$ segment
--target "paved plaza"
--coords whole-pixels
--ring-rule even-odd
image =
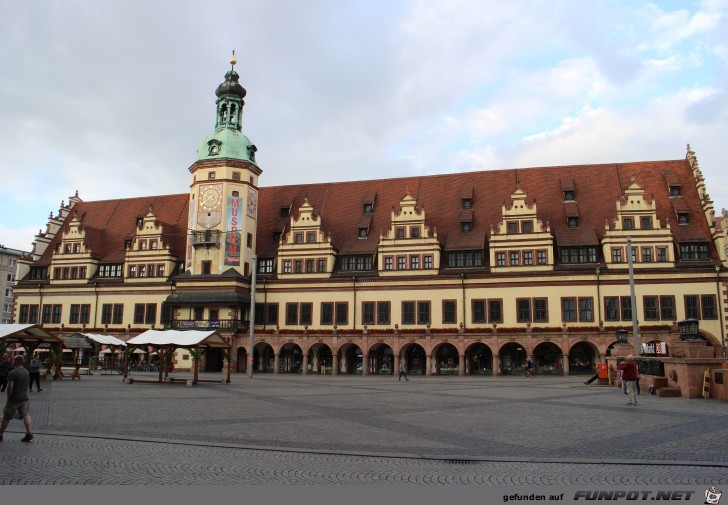
[[[411,377],[409,383],[388,377],[258,375],[253,379],[233,374],[231,384],[204,383],[197,386],[123,383],[119,375],[93,375],[78,381],[42,381],[43,392],[30,392],[35,441],[22,444],[22,422],[13,421],[0,446],[0,484],[442,484],[523,484],[716,485],[728,483],[728,404],[712,400],[655,397],[641,394],[639,406],[629,407],[618,388],[583,384],[584,377]]]

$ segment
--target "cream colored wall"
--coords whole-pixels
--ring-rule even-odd
[[[604,297],[630,296],[628,277],[620,274],[621,285],[612,284],[614,277],[600,278],[599,301],[595,274],[581,276],[513,279],[509,278],[465,279],[465,324],[467,328],[490,327],[490,324],[472,324],[471,301],[475,299],[502,299],[503,321],[498,327],[526,327],[525,323],[517,322],[516,299],[521,298],[548,298],[548,323],[532,322],[532,326],[562,328],[561,299],[567,297],[593,299],[593,321],[579,321],[577,308],[577,321],[569,322],[567,326],[598,326],[600,319],[604,320]],[[402,301],[430,301],[431,327],[457,329],[463,318],[463,294],[459,279],[439,280],[435,278],[426,287],[417,281],[393,280],[389,282],[373,282],[358,278],[356,285],[356,329],[362,329],[362,302],[390,301],[391,324],[386,326],[370,325],[370,328],[393,328],[396,323],[401,329],[412,328],[425,329],[425,325],[402,325]],[[309,330],[332,329],[330,325],[320,326],[321,302],[348,302],[349,324],[340,329],[355,327],[352,321],[354,297],[351,280],[345,283],[330,284],[311,286],[301,285],[285,287],[268,285],[267,303],[279,303],[279,328],[290,330],[301,330],[302,326],[285,324],[286,303],[313,303],[312,320]],[[657,325],[672,324],[672,321],[642,321],[643,308],[642,297],[646,295],[675,295],[677,321],[685,318],[684,295],[717,295],[715,279],[708,276],[702,280],[684,283],[677,275],[673,283],[664,283],[664,276],[653,276],[655,282],[643,284],[644,279],[638,277],[636,289],[638,322],[644,325]],[[442,304],[443,300],[455,300],[457,324],[442,325]],[[720,320],[701,320],[701,329],[720,337]],[[603,321],[606,327],[616,329],[631,324],[631,322]],[[264,303],[264,294],[258,290],[255,303]],[[510,285],[501,285],[506,279]]]

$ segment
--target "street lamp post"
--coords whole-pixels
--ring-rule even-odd
[[[254,343],[255,309],[256,286],[257,274],[257,256],[253,255],[251,259],[252,263],[251,295],[250,315],[249,318],[250,322],[249,333],[249,345],[248,368],[248,377],[252,379],[253,377],[254,355]]]
[[[632,326],[633,330],[633,341],[634,355],[639,356],[638,328],[637,319],[637,313],[634,276],[633,257],[632,238],[627,236],[627,249],[629,272],[630,295],[631,299]]]

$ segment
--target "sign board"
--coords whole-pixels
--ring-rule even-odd
[[[660,341],[656,342],[645,343],[641,344],[641,354],[648,356],[667,356],[667,346],[665,342]]]

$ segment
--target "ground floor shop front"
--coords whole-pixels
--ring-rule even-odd
[[[476,335],[425,335],[421,336],[401,335],[388,336],[366,335],[288,335],[272,334],[256,335],[252,363],[254,373],[294,374],[308,374],[389,375],[397,374],[402,362],[409,375],[459,375],[522,375],[526,361],[530,359],[535,363],[535,374],[543,375],[593,374],[598,363],[605,363],[617,341],[614,332],[605,332],[576,335],[572,334]],[[231,365],[236,373],[247,373],[250,362],[249,338],[246,334],[233,337],[233,353]],[[678,336],[668,332],[642,332],[640,336],[640,343],[677,341]],[[719,341],[711,336],[705,335],[705,346],[719,346]]]

